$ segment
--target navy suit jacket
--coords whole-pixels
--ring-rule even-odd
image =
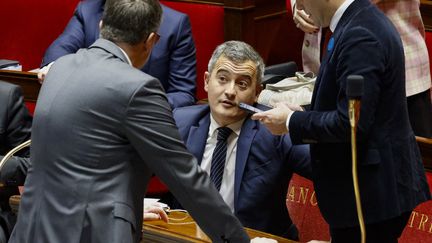
[[[172,108],[183,106],[191,105],[195,103],[196,82],[196,52],[188,16],[182,13],[176,11],[161,4],[163,11],[162,21],[159,29],[160,39],[153,49],[150,57],[142,71],[159,79],[167,94],[168,100]],[[67,54],[74,53],[81,48],[87,48],[99,38],[99,23],[102,17],[105,0],[87,0],[79,3],[72,18],[61,35],[50,45],[45,54],[41,65],[44,66]]]
[[[348,8],[341,18],[333,34],[334,43],[329,45],[327,53],[321,65],[314,91],[311,106],[311,112],[294,112],[289,123],[289,130],[293,143],[312,143],[311,148],[313,171],[313,179],[319,207],[324,217],[331,227],[349,227],[358,225],[351,172],[350,128],[348,114],[348,100],[346,96],[346,80],[348,75],[355,74],[364,76],[364,94],[361,101],[360,116],[357,133],[358,168],[359,184],[365,222],[369,224],[396,217],[411,210],[418,204],[430,198],[430,194],[426,180],[419,150],[408,117],[405,92],[405,72],[403,47],[398,33],[389,20],[368,0],[356,0]]]
[[[293,172],[309,178],[311,171],[308,145],[292,146],[290,138],[286,136],[274,136],[260,123],[247,118],[242,126],[237,145],[234,187],[234,212],[244,226],[293,239],[297,239],[297,231],[289,216],[286,205],[287,188]],[[210,122],[210,110],[208,105],[198,105],[174,109],[174,117],[182,138],[189,151],[196,157],[199,163],[201,163],[206,143]]]

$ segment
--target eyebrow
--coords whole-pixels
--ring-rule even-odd
[[[252,76],[248,74],[244,74],[240,73],[241,74],[235,74],[241,76],[244,78],[248,78],[246,79],[252,80],[253,77]],[[222,68],[220,69],[218,69],[216,73],[217,74],[221,73],[222,72],[230,73],[231,74],[232,72],[226,69]]]

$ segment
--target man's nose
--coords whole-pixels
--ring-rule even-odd
[[[226,87],[225,92],[228,95],[235,95],[236,92],[235,87],[235,83],[236,82],[232,81],[228,83]]]

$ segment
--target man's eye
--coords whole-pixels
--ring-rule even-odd
[[[248,82],[244,81],[240,81],[239,83],[238,81],[238,86],[241,88],[247,88],[248,86]]]

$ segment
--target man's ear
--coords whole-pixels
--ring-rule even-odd
[[[207,70],[204,74],[204,89],[207,93],[208,91],[208,84],[210,77],[210,75],[208,71]]]
[[[153,48],[153,47],[158,41],[160,37],[157,33],[151,32],[147,38],[146,41],[146,47],[150,49]]]

